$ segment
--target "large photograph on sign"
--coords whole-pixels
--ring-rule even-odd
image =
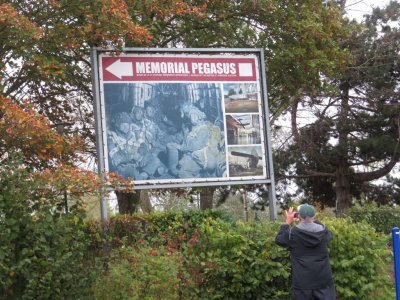
[[[220,99],[222,98],[220,84],[210,83],[110,83],[104,85],[104,91],[105,113],[107,128],[108,167],[110,172],[115,172],[127,178],[130,177],[136,180],[161,179],[213,178],[226,176],[226,158],[224,120],[222,104]]]
[[[168,183],[184,184],[217,182],[227,184],[234,181],[268,179],[267,152],[264,132],[265,128],[264,103],[261,87],[257,55],[202,55],[170,54],[129,54],[118,56],[102,54],[99,58],[99,73],[102,141],[104,145],[104,166],[106,172],[114,172],[126,178],[132,178],[136,185],[162,185]]]

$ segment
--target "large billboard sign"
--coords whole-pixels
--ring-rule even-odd
[[[132,178],[136,188],[150,188],[267,183],[271,183],[273,178],[267,102],[262,50],[214,49],[162,49],[127,49],[118,55],[114,52],[97,48],[91,56],[94,69],[94,86],[96,98],[96,123],[100,172],[114,172],[126,178]]]

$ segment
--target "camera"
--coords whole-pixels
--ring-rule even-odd
[[[300,213],[296,212],[294,214],[294,218],[298,218],[299,214]]]

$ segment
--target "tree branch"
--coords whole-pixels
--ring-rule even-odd
[[[361,182],[374,180],[382,177],[389,173],[391,171],[398,161],[394,159],[393,158],[390,162],[381,168],[377,170],[369,172],[357,173],[353,174],[353,180],[356,182]]]

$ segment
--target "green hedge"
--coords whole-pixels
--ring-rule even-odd
[[[37,198],[35,184],[27,170],[20,167],[21,163],[10,163],[10,165],[3,164],[0,170],[0,299],[39,299],[83,299],[91,295],[91,286],[95,277],[96,269],[95,258],[89,250],[90,242],[88,236],[86,226],[83,222],[83,215],[77,214],[63,215],[59,214],[52,203],[52,199]]]
[[[323,221],[332,232],[334,237],[329,246],[330,255],[332,267],[335,278],[337,292],[341,299],[369,299],[373,300],[378,299],[382,300],[395,298],[394,291],[394,284],[391,276],[392,272],[392,255],[390,245],[389,247],[390,236],[382,233],[377,233],[374,228],[365,223],[355,223],[349,219],[333,219]]]
[[[125,232],[122,220],[131,226],[134,219],[143,225],[135,227],[142,229],[135,233],[138,238],[134,242],[132,231],[126,237],[119,236],[111,255],[113,259],[107,263],[109,270],[114,270],[113,280],[128,271],[131,281],[141,281],[138,273],[123,269],[127,259],[118,255],[120,249],[129,248],[140,249],[141,244],[145,245],[158,253],[158,263],[175,264],[175,270],[179,270],[180,283],[175,285],[174,293],[185,299],[290,299],[290,267],[289,252],[275,244],[274,239],[280,224],[267,222],[243,223],[231,223],[222,216],[215,215],[211,212],[196,212],[190,213],[161,213],[119,218],[118,232]],[[329,247],[332,265],[339,299],[394,299],[394,285],[390,276],[391,270],[392,258],[388,242],[390,236],[378,233],[366,223],[357,224],[347,219],[326,219],[324,221],[335,235]],[[97,281],[94,289],[99,293],[99,287],[109,284],[111,273],[106,271]],[[152,268],[143,260],[142,269]],[[180,260],[169,260],[164,258],[180,256]],[[112,234],[114,239],[115,231],[111,229]],[[124,291],[127,296],[129,291]]]
[[[263,223],[254,223],[248,224],[239,222],[235,226],[216,220],[210,220],[199,227],[199,240],[190,253],[192,262],[197,260],[198,266],[204,266],[199,270],[202,279],[198,288],[197,299],[288,299],[290,291],[290,266],[288,252],[276,245],[274,241],[279,224]]]
[[[356,222],[360,222],[364,221],[377,230],[377,231],[387,233],[391,233],[392,228],[396,227],[400,227],[400,207],[384,206],[378,206],[374,204],[371,204],[366,206],[356,206],[350,209],[346,213],[346,215],[352,218]]]
[[[155,248],[147,244],[143,244],[139,247],[128,246],[115,250],[110,254],[111,262],[108,268],[96,282],[93,290],[95,299],[102,300],[122,300],[126,299],[137,300],[150,300],[155,299],[172,300],[179,299],[179,285],[183,279],[181,269],[181,257],[178,252],[172,253],[163,247],[159,247]]]

